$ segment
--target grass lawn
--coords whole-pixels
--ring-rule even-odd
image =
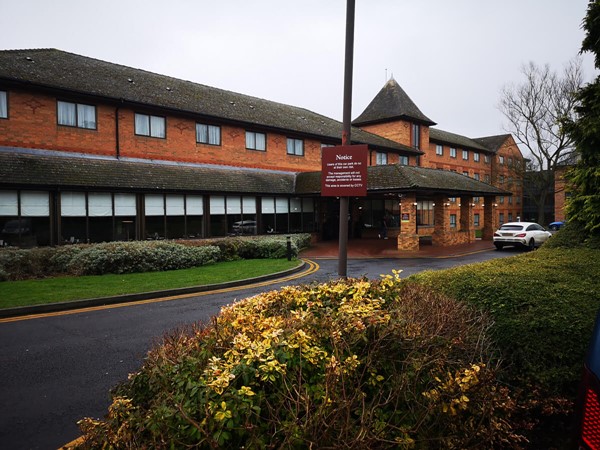
[[[0,282],[0,309],[5,308],[101,297],[203,285],[240,280],[278,272],[293,268],[302,263],[297,260],[287,261],[287,259],[258,259],[221,262],[196,268],[170,271],[127,274],[118,275],[114,274],[96,276],[64,277],[30,280]]]

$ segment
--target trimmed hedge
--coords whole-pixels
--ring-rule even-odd
[[[598,251],[590,248],[562,248],[558,246],[562,230],[552,238],[554,248],[546,244],[537,251],[469,266],[464,266],[442,271],[420,273],[411,277],[407,282],[420,284],[481,309],[490,315],[494,322],[490,336],[499,349],[498,358],[502,359],[507,368],[498,377],[516,392],[523,409],[523,426],[533,428],[533,440],[545,437],[550,441],[568,438],[567,424],[580,381],[582,366],[589,343],[595,318],[600,306],[600,256]],[[548,448],[538,442],[538,448]]]
[[[509,418],[514,405],[505,388],[495,381],[495,366],[489,361],[488,323],[485,316],[453,300],[417,286],[403,286],[398,277],[389,276],[380,281],[355,280],[339,281],[317,286],[289,287],[260,295],[224,308],[211,324],[168,335],[163,344],[150,352],[142,369],[116,390],[105,420],[85,419],[79,422],[84,435],[77,448],[200,448],[256,448],[514,448],[523,439],[510,428]]]
[[[268,236],[266,237],[237,237],[209,240],[179,241],[142,241],[73,245],[57,247],[43,247],[25,250],[13,249],[0,249],[0,281],[34,278],[62,275],[99,275],[107,273],[126,273],[170,270],[194,267],[221,261],[239,259],[283,258],[287,256],[287,243],[286,236]],[[310,245],[310,234],[291,235],[291,256],[296,258],[300,249]]]

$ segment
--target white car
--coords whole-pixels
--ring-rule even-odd
[[[532,250],[541,245],[553,235],[537,223],[529,222],[510,222],[502,225],[493,235],[493,242],[497,250],[501,250],[506,246],[521,246]]]

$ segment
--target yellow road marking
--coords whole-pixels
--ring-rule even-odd
[[[234,287],[218,289],[208,291],[164,297],[99,306],[75,309],[48,313],[34,314],[0,319],[0,323],[5,323],[68,315],[89,312],[148,304],[170,301],[193,297],[205,296],[210,294],[232,292],[244,289],[248,289],[276,284],[294,280],[312,274],[319,270],[319,265],[311,260],[302,259],[309,266],[306,270],[286,277]]]

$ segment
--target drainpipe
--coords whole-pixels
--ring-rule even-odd
[[[120,150],[119,129],[119,116],[120,106],[117,106],[115,112],[115,136],[116,154],[116,158],[119,159],[120,157]]]

